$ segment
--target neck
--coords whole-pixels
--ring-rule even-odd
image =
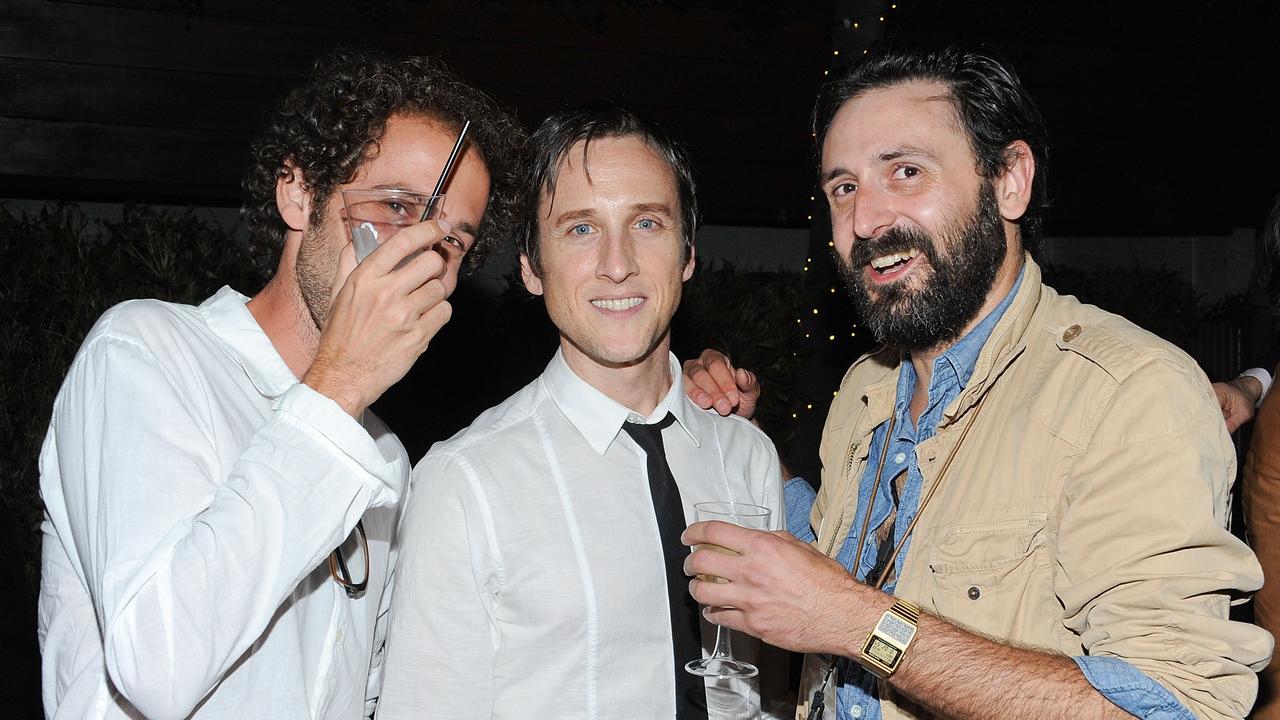
[[[320,333],[306,307],[296,279],[296,242],[286,242],[277,271],[264,288],[247,303],[248,309],[291,371],[301,379],[314,360],[319,341]]]
[[[623,365],[605,364],[590,358],[561,335],[561,350],[567,364],[579,377],[611,399],[636,413],[646,416],[652,413],[669,391],[673,381],[668,360],[669,350],[669,336],[664,338],[650,353],[635,363]]]
[[[1004,299],[1012,290],[1022,269],[1024,257],[1019,243],[1009,243],[1008,248],[982,306],[954,340],[940,344],[936,347],[910,352],[910,359],[916,374],[916,380],[910,410],[913,421],[917,422],[927,403],[932,371],[935,361],[964,337],[974,330]]]

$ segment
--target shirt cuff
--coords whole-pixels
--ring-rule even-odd
[[[803,542],[812,543],[816,541],[816,537],[811,527],[810,518],[812,507],[816,498],[816,492],[806,479],[800,477],[793,477],[784,484],[784,502],[786,525],[787,531]]]
[[[384,453],[364,425],[344,411],[337,403],[303,383],[297,383],[275,400],[274,410],[289,419],[297,427],[351,460],[367,473],[366,485],[372,493],[369,508],[394,504],[400,500],[406,482],[407,468],[400,456],[389,456]]]
[[[1151,720],[1196,720],[1191,712],[1176,699],[1169,690],[1122,659],[1108,656],[1082,656],[1073,658],[1088,681],[1094,688],[1116,706],[1135,717]]]
[[[1240,373],[1239,377],[1251,377],[1257,380],[1260,384],[1262,389],[1255,404],[1255,408],[1260,407],[1272,384],[1273,379],[1270,373],[1266,370],[1262,368],[1250,368]]]

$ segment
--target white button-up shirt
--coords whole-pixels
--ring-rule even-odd
[[[664,559],[650,494],[645,454],[621,428],[634,414],[576,376],[557,352],[542,376],[448,441],[436,444],[415,470],[402,531],[379,720],[402,718],[607,718],[672,718],[675,714],[673,655]],[[699,410],[685,398],[679,365],[671,356],[672,388],[645,422],[659,422],[670,411],[678,421],[662,431],[666,454],[690,523],[697,501],[737,501],[770,507],[775,529],[783,524],[780,466],[773,445],[761,431],[739,417],[724,418]],[[750,718],[760,702],[748,682],[737,694],[708,683],[711,718]],[[704,652],[710,649],[716,630],[703,620]]]
[[[224,718],[229,720],[363,717],[378,683],[370,683],[372,650],[381,643],[379,619],[387,589],[390,542],[410,464],[400,442],[368,412],[363,427],[328,399],[299,383],[245,307],[246,298],[225,287],[199,307],[148,301],[127,302],[108,311],[88,334],[59,393],[39,463],[45,512],[39,621],[44,711],[53,718]],[[370,547],[369,587],[365,597],[352,599],[330,578],[326,558],[363,516]],[[343,546],[357,581],[363,570],[363,558],[352,540]]]

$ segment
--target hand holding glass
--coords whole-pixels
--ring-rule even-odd
[[[714,648],[710,656],[688,662],[685,667],[688,672],[705,677],[728,678],[750,678],[758,674],[758,668],[750,663],[736,659],[733,655],[731,645],[731,630],[717,625],[717,634]],[[750,504],[723,502],[706,502],[695,504],[695,521],[716,520],[755,530],[770,530],[771,511],[767,508]],[[706,544],[697,546],[697,550],[707,550],[735,556],[740,553],[719,546]],[[722,583],[727,581],[713,576],[699,575],[701,581]]]
[[[402,229],[426,220],[433,220],[441,216],[445,195],[432,195],[397,189],[348,189],[341,191],[346,213],[345,220],[349,229],[358,262],[362,262],[380,244]],[[435,250],[447,261],[453,252],[461,253],[461,249],[443,239],[426,248]],[[412,253],[400,263],[406,263],[419,253]]]

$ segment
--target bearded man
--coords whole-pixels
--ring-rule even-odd
[[[837,263],[860,314],[884,346],[854,363],[832,405],[821,440],[822,484],[817,495],[799,478],[787,484],[789,536],[701,522],[686,530],[684,542],[728,547],[740,557],[697,550],[686,563],[686,573],[724,577],[729,583],[690,582],[713,621],[808,655],[801,693],[802,713],[850,718],[1077,718],[1082,717],[1241,718],[1248,712],[1273,642],[1265,630],[1228,620],[1229,601],[1261,586],[1260,566],[1248,548],[1224,529],[1236,458],[1210,385],[1191,357],[1123,319],[1045,287],[1032,256],[1039,234],[1045,195],[1045,131],[1039,112],[1011,69],[983,53],[949,48],[940,51],[892,50],[874,55],[822,89],[814,114],[822,189],[830,205]],[[755,380],[718,356],[706,354],[687,368],[699,405],[754,407]]]

